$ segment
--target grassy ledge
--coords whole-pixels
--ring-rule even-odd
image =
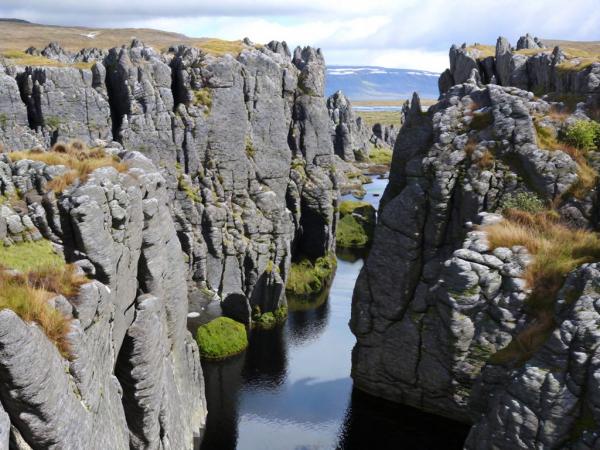
[[[596,233],[586,230],[569,228],[561,222],[557,212],[547,210],[535,213],[530,213],[513,209],[504,210],[505,220],[483,228],[487,233],[490,248],[524,246],[533,257],[533,261],[527,266],[524,276],[528,286],[532,291],[526,303],[527,312],[532,319],[531,324],[512,340],[508,346],[491,356],[490,361],[495,364],[516,363],[523,363],[542,345],[555,327],[553,317],[554,305],[557,294],[569,273],[582,264],[600,261],[600,237]]]
[[[219,317],[198,328],[196,338],[202,357],[214,360],[224,359],[240,353],[244,351],[248,345],[247,333],[244,325],[229,318],[225,317]]]
[[[35,322],[57,347],[63,356],[69,357],[70,351],[66,336],[70,329],[70,319],[64,316],[60,312],[50,305],[49,300],[58,295],[72,297],[77,295],[80,287],[89,281],[83,276],[78,274],[74,266],[66,264],[61,256],[54,251],[51,243],[47,239],[34,242],[28,242],[0,248],[0,309],[10,309],[26,322]],[[18,270],[16,274],[6,269]]]
[[[334,253],[330,253],[313,261],[305,258],[292,263],[286,286],[286,293],[293,296],[310,297],[319,294],[327,288],[335,272],[337,261]]]
[[[61,193],[77,180],[84,182],[94,170],[103,167],[112,167],[121,172],[125,172],[129,169],[125,163],[121,162],[119,158],[108,154],[102,148],[89,148],[83,143],[79,141],[73,141],[68,144],[59,143],[54,145],[48,152],[34,150],[10,152],[8,155],[11,161],[25,160],[40,161],[48,165],[61,165],[71,169],[62,175],[54,178],[48,183],[48,188],[52,190],[56,193]]]
[[[388,148],[382,148],[372,147],[368,154],[369,158],[369,162],[374,164],[391,165],[392,160],[393,150]]]

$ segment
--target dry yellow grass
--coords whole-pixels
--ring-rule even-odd
[[[367,126],[370,130],[377,122],[383,125],[394,125],[394,127],[399,128],[401,125],[401,115],[400,111],[356,111],[357,115],[362,118],[363,121]]]
[[[93,62],[88,63],[82,62],[71,64],[67,64],[41,56],[37,56],[28,54],[23,51],[12,49],[14,50],[7,50],[0,52],[0,56],[4,57],[4,61],[7,65],[24,66],[35,66],[58,67],[72,67],[80,69],[89,69],[93,66]]]
[[[495,46],[479,44],[475,44],[467,47],[468,52],[477,59],[483,59],[487,57],[491,57],[495,56]]]
[[[554,327],[553,314],[554,303],[558,292],[562,286],[568,273],[584,263],[600,261],[600,239],[597,233],[585,230],[571,228],[560,222],[558,214],[553,211],[546,211],[533,214],[516,210],[505,210],[505,221],[482,228],[487,232],[489,244],[492,249],[500,247],[524,246],[534,258],[525,271],[524,278],[532,291],[527,303],[528,312],[532,319],[531,325],[513,339],[510,345],[496,354],[491,360],[498,363],[509,362],[523,362],[541,345]]]
[[[69,348],[66,336],[70,329],[70,320],[49,304],[49,300],[59,294],[69,298],[77,295],[81,286],[89,281],[76,272],[75,266],[66,264],[62,258],[52,250],[52,245],[46,240],[34,242],[14,245],[0,249],[2,264],[0,264],[0,309],[10,309],[26,322],[35,322],[57,346],[63,356],[69,357]],[[10,273],[5,269],[16,269],[20,271],[16,274]]]
[[[76,51],[88,47],[96,47],[105,49],[127,45],[135,38],[158,50],[165,50],[172,46],[182,44],[203,49],[208,53],[219,56],[228,53],[237,56],[242,49],[246,47],[241,41],[228,41],[210,38],[192,38],[182,34],[144,28],[102,28],[50,26],[37,24],[2,21],[0,25],[0,33],[3,37],[0,41],[0,53],[17,51],[23,53],[24,49],[33,46],[41,50],[51,42],[56,42],[63,48],[70,51]],[[55,65],[56,62],[46,62],[51,60],[41,57],[45,61],[39,60],[37,65]],[[20,55],[14,52],[15,56]]]
[[[115,157],[105,153],[103,149],[95,148],[89,149],[79,141],[73,141],[66,145],[61,143],[57,144],[48,152],[32,151],[15,151],[8,154],[12,161],[24,160],[24,159],[44,162],[49,165],[61,165],[72,169],[60,176],[53,179],[48,183],[48,187],[57,193],[61,193],[69,186],[78,179],[83,182],[95,170],[101,167],[112,167],[120,172],[124,172],[128,170],[127,165]]]

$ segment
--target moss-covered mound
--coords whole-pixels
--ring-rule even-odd
[[[278,325],[282,323],[286,320],[288,313],[288,308],[284,305],[277,309],[273,312],[268,312],[262,313],[258,312],[253,315],[253,324],[256,328],[263,329],[271,329]]]
[[[373,147],[369,153],[369,161],[374,164],[391,165],[392,157],[393,153],[392,149],[387,148],[383,148]]]
[[[367,247],[370,243],[373,234],[376,218],[375,210],[372,205],[367,202],[347,200],[341,203],[339,210],[340,212],[340,220],[338,224],[336,236],[337,246],[341,248],[359,249]]]
[[[326,289],[334,275],[337,263],[335,255],[330,253],[313,261],[307,258],[292,263],[286,286],[286,293],[297,296],[309,297],[318,294]]]
[[[247,333],[244,325],[226,317],[219,317],[204,325],[198,327],[196,338],[202,357],[209,359],[223,359],[240,353],[245,350],[248,345]]]

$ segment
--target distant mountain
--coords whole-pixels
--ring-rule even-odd
[[[435,99],[439,96],[437,81],[438,81],[439,73],[425,71],[364,66],[328,66],[326,80],[326,92],[328,96],[339,90],[343,91],[347,97],[353,100],[397,100],[409,98],[415,90],[421,97]]]

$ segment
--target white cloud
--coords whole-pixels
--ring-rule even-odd
[[[473,42],[494,43],[498,35],[503,35],[514,41],[526,31],[541,37],[577,40],[600,40],[600,11],[597,0],[569,0],[568,7],[563,0],[410,0],[344,0],[343,5],[329,0],[179,0],[168,2],[161,0],[97,0],[90,2],[78,0],[1,0],[0,16],[22,18],[43,23],[112,27],[151,27],[184,33],[193,36],[211,36],[235,40],[247,36],[257,42],[267,42],[273,39],[286,40],[291,45],[314,45],[322,48],[329,64],[372,65],[440,71],[447,67],[447,50],[452,43]]]

